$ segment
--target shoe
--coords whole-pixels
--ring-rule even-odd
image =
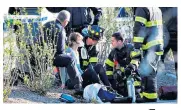
[[[110,103],[132,103],[132,97],[117,97]]]
[[[141,98],[137,98],[136,101],[136,103],[140,103],[153,102],[157,102],[157,99],[151,99]]]
[[[74,87],[75,91],[74,95],[82,95],[83,97],[83,89],[81,84],[76,84]]]

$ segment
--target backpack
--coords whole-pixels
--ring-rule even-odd
[[[177,98],[177,86],[161,86],[158,91],[158,95],[160,100],[176,100]]]

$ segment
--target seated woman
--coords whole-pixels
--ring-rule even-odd
[[[69,37],[69,44],[67,49],[66,50],[66,54],[70,55],[71,56],[72,56],[75,61],[76,65],[76,68],[75,68],[79,75],[78,76],[82,77],[80,76],[84,73],[83,72],[80,67],[79,55],[78,51],[78,47],[83,46],[84,44],[82,40],[83,38],[81,34],[76,32],[72,33],[71,33]],[[62,86],[60,87],[65,88],[65,85],[69,87],[67,88],[71,88],[69,89],[73,88],[74,84],[73,85],[71,81],[70,83],[69,77],[66,71],[66,68],[62,68],[58,69],[60,70],[60,78],[61,76]]]

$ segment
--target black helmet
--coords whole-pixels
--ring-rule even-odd
[[[100,39],[103,35],[104,30],[106,30],[104,28],[100,27],[97,25],[91,25],[93,26],[88,26],[88,27],[83,29],[82,31],[82,35],[85,37],[88,37],[94,40],[98,40],[96,41],[100,40]]]

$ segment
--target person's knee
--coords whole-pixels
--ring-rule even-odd
[[[96,64],[94,68],[103,68],[103,64],[97,63],[99,64]]]
[[[74,64],[75,62],[75,60],[70,56],[66,58],[68,59],[66,60],[68,63],[69,64]]]
[[[94,66],[94,70],[99,74],[103,74],[105,71],[103,64],[99,64],[101,63],[97,64]]]

